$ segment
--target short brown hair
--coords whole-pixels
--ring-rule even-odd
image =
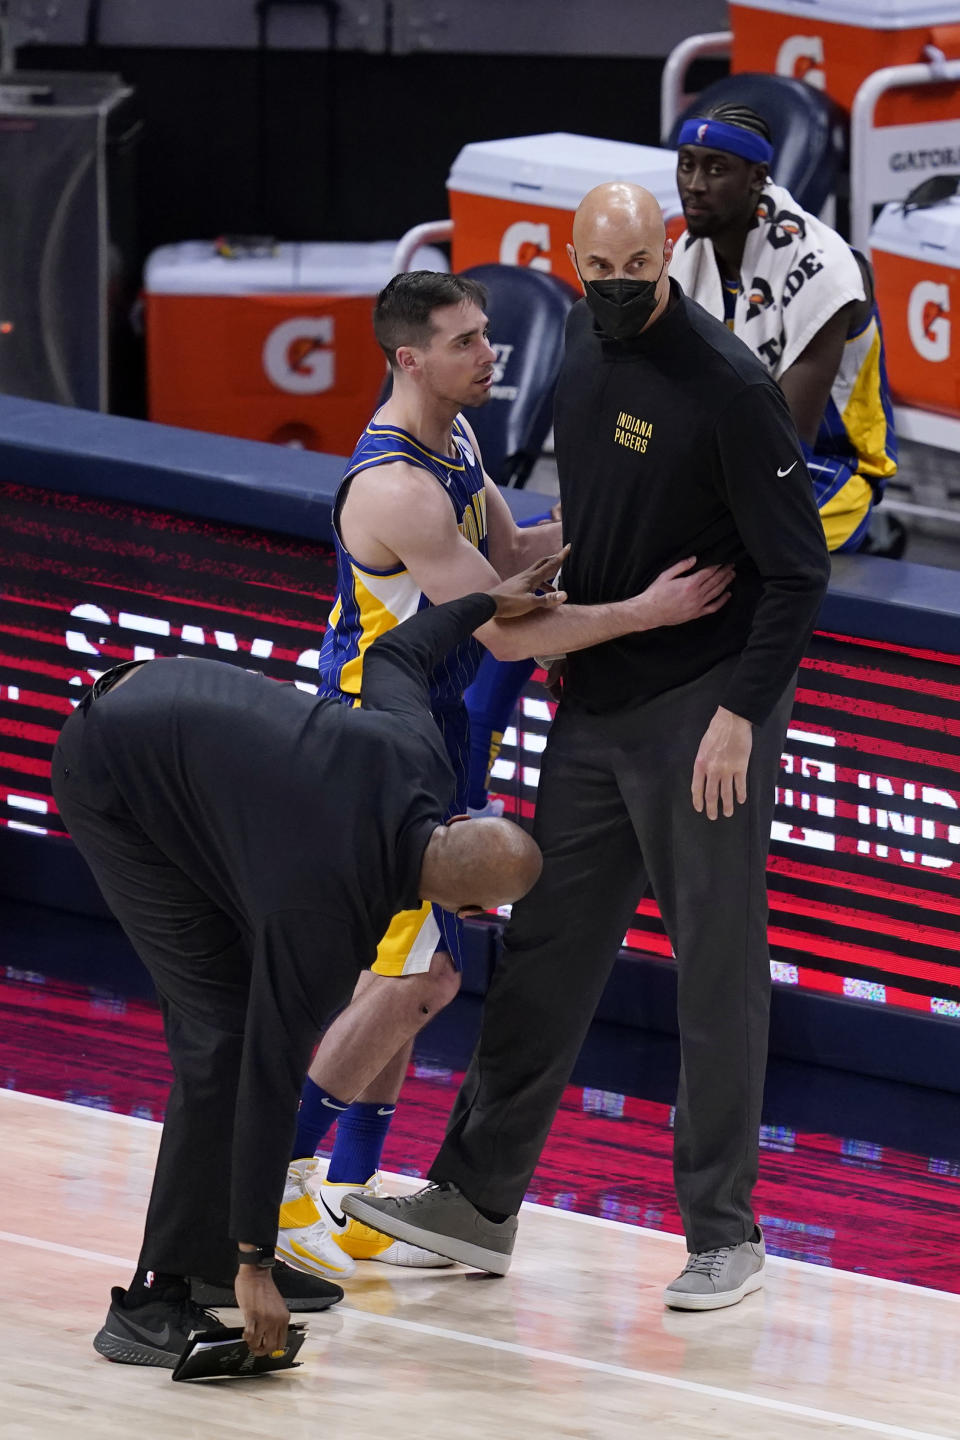
[[[472,302],[485,310],[488,299],[484,287],[468,277],[433,271],[413,271],[395,275],[378,295],[373,312],[373,327],[376,338],[392,367],[396,366],[396,351],[400,346],[407,345],[423,348],[428,346],[433,332],[432,313],[440,308]]]

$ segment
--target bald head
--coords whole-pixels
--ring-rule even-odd
[[[650,192],[636,184],[616,181],[602,184],[589,191],[577,209],[573,224],[573,244],[578,255],[588,253],[592,248],[624,244],[633,248],[645,248],[662,252],[665,238],[665,228],[660,205]]]
[[[647,323],[652,325],[666,307],[669,291],[667,267],[672,251],[672,242],[667,240],[661,208],[655,197],[644,188],[628,182],[614,181],[597,186],[584,197],[574,217],[572,246],[568,246],[568,254],[585,286],[601,281],[619,280],[655,282],[656,286],[656,305]]]
[[[521,899],[538,879],[542,866],[542,857],[538,846],[523,829],[506,819],[491,818],[466,821],[437,827],[428,842],[421,867],[421,896],[451,911],[486,910]]]

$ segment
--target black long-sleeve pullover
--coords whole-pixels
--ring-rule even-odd
[[[574,306],[567,323],[566,354],[556,399],[555,434],[565,536],[573,545],[562,579],[572,603],[587,604],[620,600],[642,591],[663,569],[690,555],[699,567],[725,561],[737,566],[731,598],[719,612],[690,623],[625,636],[570,655],[565,694],[576,707],[598,712],[629,707],[696,678],[726,656],[741,655],[721,703],[754,724],[765,720],[789,681],[810,636],[829,575],[829,559],[803,456],[783,394],[744,345],[673,284],[669,309],[634,341],[613,341],[600,334],[584,301]]]
[[[152,661],[150,684],[136,676],[90,711],[102,734],[110,778],[135,820],[164,856],[220,911],[233,919],[246,944],[249,990],[232,1156],[230,1235],[260,1245],[273,1244],[302,1083],[319,1030],[337,1005],[347,1002],[359,969],[369,965],[394,913],[420,905],[419,882],[424,850],[454,794],[454,775],[430,706],[430,673],[440,660],[496,612],[489,595],[476,594],[422,611],[378,640],[365,655],[361,709],[316,697],[222,662],[187,659]],[[217,1020],[216,990],[186,940],[177,971],[198,1012]]]

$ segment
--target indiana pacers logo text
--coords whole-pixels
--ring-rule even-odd
[[[630,449],[636,450],[642,453],[646,451],[648,442],[652,437],[652,422],[642,420],[625,412],[620,412],[616,424],[614,437],[616,442]]]

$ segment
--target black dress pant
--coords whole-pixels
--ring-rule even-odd
[[[754,1230],[751,1196],[757,1175],[760,1119],[767,1048],[770,984],[765,871],[779,761],[793,696],[792,684],[765,725],[754,726],[746,802],[713,822],[692,808],[691,787],[694,758],[736,662],[730,659],[696,680],[629,711],[594,716],[560,705],[544,754],[534,832],[544,854],[544,871],[531,893],[515,906],[485,1006],[482,1032],[430,1178],[455,1182],[474,1203],[494,1211],[515,1212],[524,1197],[561,1097],[638,901],[649,886],[657,900],[677,959],[682,1062],[675,1122],[674,1170],[677,1199],[691,1251],[743,1242]]]

